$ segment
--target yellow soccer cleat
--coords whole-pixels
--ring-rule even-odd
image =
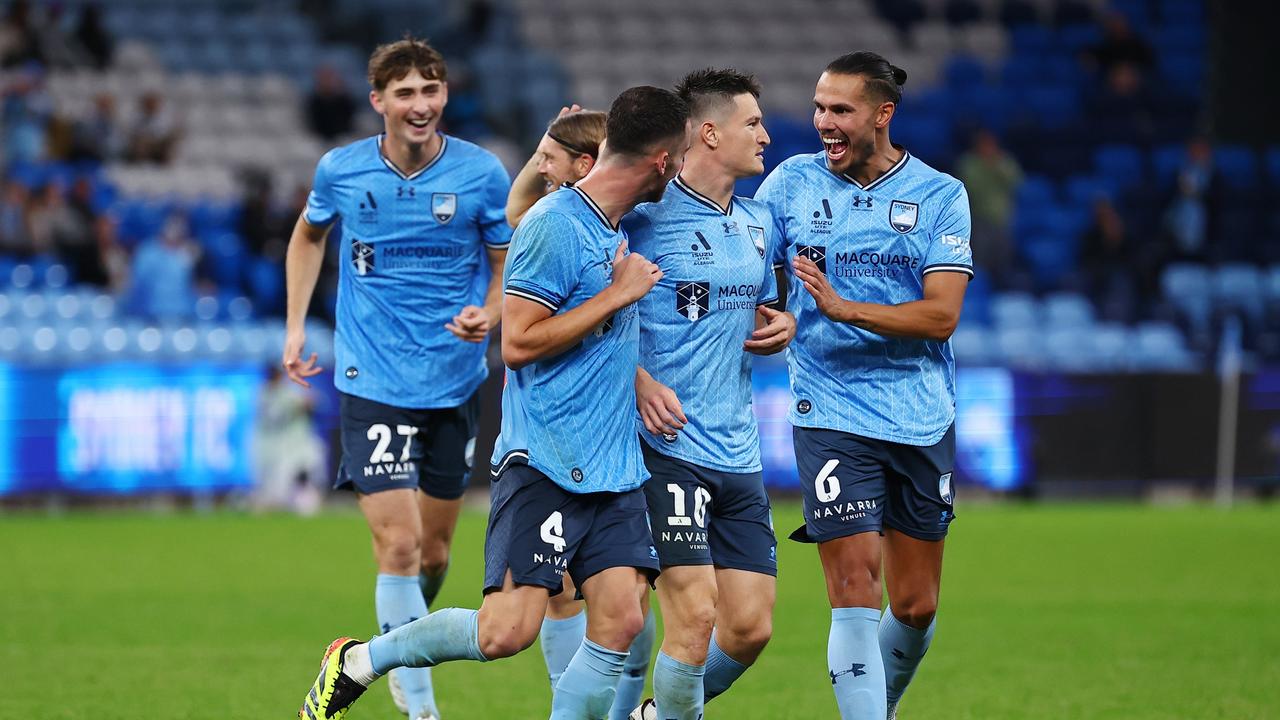
[[[349,649],[359,644],[359,641],[345,637],[334,640],[328,647],[323,658],[320,672],[298,713],[303,720],[339,720],[345,716],[347,710],[367,688],[342,672],[346,654]]]

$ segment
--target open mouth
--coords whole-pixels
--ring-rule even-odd
[[[845,156],[849,148],[849,144],[846,138],[823,137],[822,140],[825,147],[828,160],[833,161],[838,161]]]
[[[407,123],[411,126],[417,129],[424,130],[430,126],[430,119],[408,119]]]

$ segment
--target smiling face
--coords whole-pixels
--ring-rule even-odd
[[[874,153],[877,130],[887,126],[895,108],[894,103],[883,101],[867,92],[865,80],[862,76],[824,72],[817,82],[814,98],[814,125],[824,144],[828,167],[835,173],[848,173],[851,169],[865,165]]]
[[[441,80],[425,78],[420,71],[414,69],[409,71],[403,78],[390,80],[383,90],[370,92],[370,101],[375,110],[384,117],[386,135],[405,145],[418,145],[427,143],[435,136],[448,96],[447,83]]]
[[[575,183],[586,175],[594,164],[594,159],[588,154],[575,154],[560,143],[544,135],[536,151],[539,158],[537,171],[546,183],[549,189],[554,189],[566,182]]]

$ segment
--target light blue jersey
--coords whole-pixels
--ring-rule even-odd
[[[382,136],[373,136],[330,151],[319,162],[305,212],[308,224],[325,227],[340,217],[343,225],[335,340],[335,386],[344,393],[410,410],[461,406],[486,378],[485,343],[469,343],[444,328],[465,305],[483,305],[486,285],[478,275],[487,268],[482,247],[505,248],[511,239],[504,208],[510,180],[501,163],[490,152],[460,139],[444,136],[439,155],[425,167],[407,177],[381,153]]]
[[[836,292],[848,300],[893,305],[922,299],[924,276],[933,272],[959,272],[972,276],[968,195],[960,182],[906,153],[894,167],[866,187],[827,168],[824,152],[792,157],[776,167],[755,195],[771,208],[782,240],[777,260],[789,263],[798,254],[806,255],[823,270]],[[949,342],[886,337],[848,324],[834,323],[819,312],[811,295],[792,276],[787,308],[797,317],[798,335],[787,350],[794,403],[788,416],[793,425],[839,431],[921,447],[938,443],[955,419],[954,361]]]
[[[556,357],[541,359],[517,370],[508,369],[502,399],[502,421],[492,460],[495,477],[510,463],[527,463],[570,492],[625,491],[637,488],[648,478],[634,426],[635,402],[634,382],[638,359],[639,323],[635,304],[617,312],[575,346]],[[626,234],[610,225],[606,216],[583,190],[565,187],[541,199],[523,218],[515,234],[505,270],[505,294],[539,303],[558,315],[575,308],[601,292],[611,281],[614,252]]]
[[[742,348],[755,328],[756,306],[776,301],[777,289],[771,262],[775,235],[769,209],[758,201],[734,197],[726,210],[691,188],[678,177],[671,182],[660,202],[637,206],[623,221],[630,248],[660,266],[664,277],[640,302],[640,365],[657,380],[674,390],[689,421],[676,435],[653,436],[639,423],[640,436],[656,451],[712,469],[736,473],[756,472],[761,469],[757,424],[752,411],[750,357]]]

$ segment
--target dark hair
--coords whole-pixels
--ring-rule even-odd
[[[868,51],[860,51],[843,55],[829,63],[825,70],[829,73],[848,75],[859,75],[865,78],[867,91],[873,93],[883,101],[888,101],[897,104],[901,102],[901,92],[907,78],[906,71],[893,65],[881,55]]]
[[[404,78],[413,70],[417,70],[428,80],[446,81],[447,77],[446,63],[442,55],[424,40],[405,35],[403,39],[378,46],[371,55],[367,69],[367,78],[374,90],[381,92],[390,82]]]
[[[559,117],[550,123],[546,135],[576,155],[585,154],[598,159],[599,146],[605,138],[607,114],[603,112],[588,110],[580,110]]]
[[[637,86],[625,90],[615,99],[610,108],[606,124],[607,145],[611,152],[634,156],[642,155],[652,150],[655,144],[668,140],[685,132],[689,116],[688,104],[672,91],[650,86]]]
[[[690,115],[695,118],[700,118],[732,101],[738,95],[749,93],[754,97],[759,98],[761,89],[759,83],[753,75],[741,73],[728,67],[724,69],[706,68],[688,74],[676,85],[675,92],[690,106]]]

